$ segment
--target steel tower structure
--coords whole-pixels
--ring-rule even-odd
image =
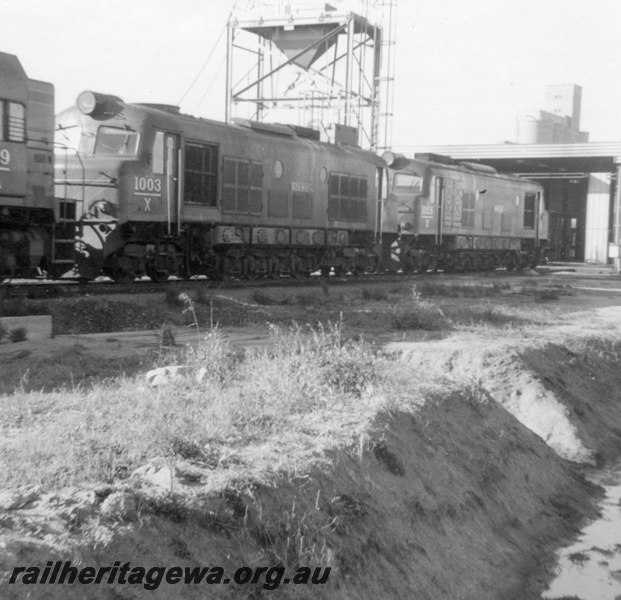
[[[292,0],[279,0],[275,2],[249,2],[250,7],[235,12],[227,25],[226,120],[231,123],[236,116],[258,121],[295,122],[300,126],[318,129],[324,139],[357,145],[380,152],[390,146],[393,89],[396,0],[335,0],[331,3],[303,2]]]

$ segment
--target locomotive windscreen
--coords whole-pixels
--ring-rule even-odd
[[[97,138],[94,151],[95,154],[130,155],[135,155],[137,151],[139,138],[138,133],[130,130],[117,128],[106,126],[99,126],[97,134]]]
[[[422,188],[422,177],[420,176],[408,173],[395,173],[393,181],[393,191],[410,192],[421,192]]]

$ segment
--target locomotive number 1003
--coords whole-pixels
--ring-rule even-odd
[[[162,187],[162,183],[161,179],[150,177],[138,176],[134,176],[134,192],[145,193],[154,193],[158,194],[161,193]]]

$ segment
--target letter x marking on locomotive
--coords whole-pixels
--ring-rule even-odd
[[[145,204],[144,209],[145,212],[151,212],[151,208],[150,205],[152,198],[148,197],[145,197],[144,200]]]

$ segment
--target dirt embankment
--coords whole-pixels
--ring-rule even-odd
[[[45,565],[47,561],[72,560],[85,566],[112,566],[116,560],[144,566],[222,566],[228,574],[241,566],[332,567],[327,584],[310,586],[282,585],[268,592],[259,585],[191,585],[162,583],[153,591],[138,585],[6,585],[2,598],[92,599],[247,598],[317,598],[516,599],[538,598],[549,573],[551,552],[561,539],[576,533],[580,520],[593,515],[592,500],[598,491],[582,477],[580,465],[558,455],[564,452],[597,462],[617,455],[620,441],[619,362],[613,345],[597,342],[546,345],[525,340],[511,350],[508,341],[489,340],[482,346],[438,340],[433,353],[414,343],[401,359],[404,373],[420,373],[412,393],[419,393],[440,370],[454,377],[454,392],[440,393],[429,386],[425,403],[416,410],[395,410],[379,415],[366,439],[332,455],[332,467],[302,474],[284,472],[276,485],[229,488],[189,509],[177,503],[150,505],[148,485],[129,480],[120,488],[101,488],[84,495],[39,498],[22,509],[2,512],[2,572],[7,575],[15,565]],[[557,403],[554,413],[538,436],[522,424],[541,401]],[[119,489],[138,503],[92,521],[105,501]],[[557,428],[559,418],[567,418],[567,429]]]

